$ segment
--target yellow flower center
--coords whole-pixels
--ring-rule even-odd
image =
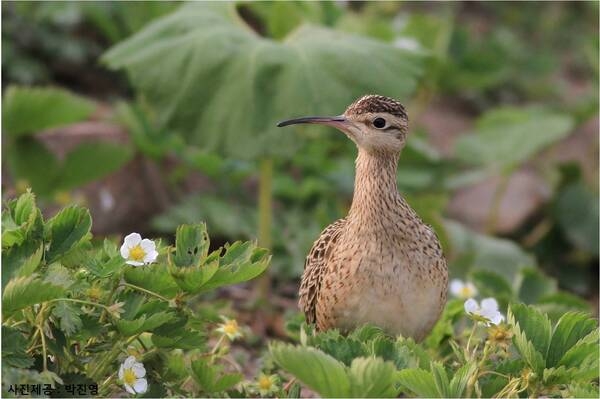
[[[468,298],[472,296],[472,290],[466,285],[462,287],[460,291],[460,296],[464,298]]]
[[[137,378],[133,370],[134,369],[125,369],[123,375],[123,379],[124,383],[128,385],[133,386],[137,380]]]
[[[236,320],[230,320],[226,322],[223,327],[223,331],[227,334],[236,334],[238,331],[239,330],[238,325]]]
[[[130,249],[129,257],[131,260],[138,261],[143,261],[144,258],[146,254],[142,248],[139,244],[134,247]]]
[[[267,376],[264,375],[259,377],[258,382],[259,389],[262,390],[269,391],[271,388],[273,384],[271,379]]]
[[[98,300],[101,296],[102,294],[102,290],[99,288],[95,286],[89,288],[87,292],[90,299],[94,300],[94,301]]]

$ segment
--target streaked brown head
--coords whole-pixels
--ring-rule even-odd
[[[331,117],[306,117],[279,122],[279,127],[301,123],[314,123],[332,126],[343,132],[360,147],[370,152],[400,152],[405,145],[408,128],[408,120],[404,106],[400,102],[388,97],[377,95],[366,95],[353,102],[342,115]]]

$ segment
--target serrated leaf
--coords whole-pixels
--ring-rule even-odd
[[[465,364],[456,371],[451,380],[449,386],[448,393],[448,397],[453,398],[460,398],[464,397],[464,392],[467,386],[469,380],[477,370],[477,365],[473,362]]]
[[[68,289],[75,281],[68,269],[59,264],[53,264],[48,267],[44,280],[46,282]]]
[[[109,277],[119,270],[124,267],[124,260],[119,256],[105,261],[94,259],[85,259],[85,268],[91,272],[94,275],[100,278],[105,278]],[[133,270],[144,269],[148,269],[146,268],[136,268]],[[126,272],[133,269],[130,268],[125,270]]]
[[[324,397],[349,397],[351,394],[351,383],[345,369],[344,365],[332,357],[314,348],[308,347],[294,347],[290,345],[279,343],[270,346],[270,352],[275,362],[281,367],[292,374],[311,389]]]
[[[208,290],[215,289],[222,286],[236,284],[250,280],[260,275],[269,266],[270,257],[266,249],[258,248],[251,242],[235,242],[234,244],[225,247],[226,253],[220,260],[218,270],[203,287],[203,290]]]
[[[88,100],[64,90],[55,88],[38,88],[11,86],[6,91],[3,101],[2,115],[3,131],[14,137],[38,132],[46,129],[65,125],[85,119],[94,111],[94,105]]]
[[[204,287],[215,274],[218,270],[219,264],[217,261],[199,266],[181,267],[174,266],[169,255],[168,266],[168,270],[175,283],[183,290],[191,294],[197,294],[204,291]]]
[[[302,26],[280,41],[271,40],[255,34],[239,17],[234,3],[192,3],[183,6],[173,13],[149,25],[142,31],[108,51],[102,60],[112,68],[122,68],[127,71],[134,87],[140,91],[157,112],[161,127],[167,126],[184,134],[188,142],[200,145],[208,151],[224,153],[235,158],[251,159],[263,154],[280,154],[292,151],[298,138],[291,135],[282,135],[276,127],[277,121],[284,117],[317,114],[339,114],[352,101],[365,93],[373,92],[404,99],[414,91],[421,61],[415,54],[372,39],[314,26]],[[201,104],[199,109],[191,104]]]
[[[565,314],[560,318],[555,327],[547,354],[547,366],[550,367],[557,365],[565,353],[570,349],[578,342],[597,328],[597,322],[584,313],[570,312]]]
[[[181,225],[177,228],[176,235],[176,247],[175,254],[171,257],[173,265],[182,268],[196,266],[200,265],[202,260],[207,256],[210,243],[205,223],[192,225]]]
[[[430,371],[428,371],[421,369],[406,369],[398,371],[398,379],[400,384],[419,397],[428,398],[434,398],[443,397],[438,391],[433,376]]]
[[[398,389],[394,386],[396,381],[395,376],[396,369],[392,363],[386,362],[379,358],[371,357],[368,358],[360,357],[353,360],[348,373],[351,384],[352,397],[396,397],[398,393]]]
[[[445,369],[443,365],[438,362],[431,362],[431,374],[433,378],[437,390],[442,397],[450,397],[449,386],[450,383]]]
[[[78,206],[69,206],[61,211],[47,222],[48,230],[48,238],[50,242],[46,255],[47,262],[51,263],[71,249],[76,245],[89,233],[92,222],[90,214],[88,210]]]
[[[139,333],[153,330],[173,320],[176,316],[171,312],[157,312],[148,317],[147,314],[143,314],[139,317],[133,320],[126,320],[124,319],[116,320],[115,323],[120,332],[125,336],[132,336]]]
[[[9,281],[3,291],[2,300],[2,304],[3,312],[7,313],[11,313],[29,306],[47,301],[53,299],[63,297],[65,292],[63,287],[39,280],[35,275],[27,277],[18,277]]]
[[[513,328],[514,332],[513,341],[518,351],[526,362],[535,372],[540,373],[544,369],[545,365],[544,355],[547,351],[551,336],[550,323],[547,317],[531,307],[523,304],[513,304],[509,307],[508,316],[508,322]]]
[[[64,332],[67,337],[77,332],[82,326],[82,321],[79,315],[80,311],[72,304],[65,301],[61,301],[56,304],[52,310],[52,314],[59,319],[60,325],[60,329]]]
[[[127,282],[132,284],[152,291],[171,299],[176,295],[179,290],[179,287],[168,271],[166,266],[162,264],[158,264],[151,267],[144,267],[128,268],[125,270],[124,277]]]

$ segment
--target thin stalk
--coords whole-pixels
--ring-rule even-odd
[[[41,339],[42,350],[43,354],[43,369],[44,371],[48,371],[47,364],[47,350],[44,332],[43,331],[43,327],[42,325],[38,325],[37,327],[39,331]]]
[[[164,301],[169,302],[171,301],[167,298],[159,294],[141,287],[132,284],[126,283],[122,283],[119,285],[131,288],[148,294],[152,296],[154,296]]]
[[[260,160],[259,171],[258,213],[258,246],[271,250],[272,244],[272,191],[273,169],[273,159],[268,157]],[[271,277],[268,270],[256,281],[256,298],[259,302],[268,303],[266,299],[268,298],[271,284]]]

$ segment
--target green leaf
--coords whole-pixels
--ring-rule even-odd
[[[553,213],[560,226],[565,232],[568,239],[572,243],[577,247],[594,255],[598,256],[599,252],[599,199],[597,194],[595,194],[581,182],[577,182],[569,185],[558,193],[555,204],[553,208]]]
[[[175,283],[183,290],[192,294],[197,294],[204,291],[204,286],[208,283],[218,270],[219,266],[218,260],[210,263],[199,266],[183,267],[174,266],[170,255],[168,261],[168,270]]]
[[[2,363],[3,367],[10,366],[8,367],[27,368],[32,366],[34,362],[34,358],[27,353],[27,339],[17,329],[3,325],[2,328]]]
[[[43,280],[50,283],[63,288],[67,289],[71,287],[75,281],[68,269],[63,266],[59,264],[53,264],[48,267],[47,271]]]
[[[474,362],[465,364],[456,371],[450,382],[448,392],[448,397],[455,398],[461,398],[465,396],[464,393],[468,382],[470,378],[474,375],[477,370],[477,366]]]
[[[468,275],[477,288],[481,297],[493,297],[499,300],[509,300],[513,298],[513,290],[509,282],[501,275],[492,271],[481,269],[474,269]]]
[[[513,326],[514,332],[513,341],[518,351],[531,368],[538,373],[542,371],[545,365],[544,356],[547,351],[551,336],[551,329],[550,322],[547,317],[532,307],[522,304],[513,304],[509,307],[508,316],[508,323]]]
[[[520,269],[527,267],[531,267],[536,265],[535,259],[524,251],[512,241],[505,239],[500,239],[477,233],[456,222],[446,221],[445,225],[453,250],[463,255],[469,255],[469,268],[480,268],[501,274],[505,279],[512,283],[515,279]]]
[[[519,299],[525,303],[528,304],[536,303],[541,297],[555,293],[557,290],[557,281],[535,268],[525,268],[520,271],[517,281],[518,290],[517,290]]]
[[[60,329],[64,332],[67,337],[75,333],[81,329],[82,325],[82,321],[79,315],[79,310],[72,304],[65,301],[61,301],[56,304],[53,309],[52,314],[59,319],[60,323]]]
[[[132,336],[139,333],[153,330],[173,320],[176,316],[171,312],[157,312],[148,317],[144,313],[140,317],[133,320],[116,320],[115,323],[120,332],[125,336]]]
[[[172,258],[174,265],[178,267],[188,267],[200,265],[202,260],[207,256],[210,243],[205,223],[200,224],[190,225],[182,225],[177,228],[176,235],[176,250],[174,256]]]
[[[7,151],[7,158],[10,169],[15,178],[23,180],[39,195],[46,195],[54,191],[56,185],[56,181],[61,172],[61,168],[59,163],[55,156],[41,143],[33,137],[23,137],[10,144],[11,151]]]
[[[308,347],[294,347],[290,345],[281,343],[276,343],[271,345],[270,352],[275,362],[281,367],[292,374],[311,389],[324,397],[348,397],[352,395],[351,386],[351,382],[343,364],[332,357],[314,348]]]
[[[65,293],[63,287],[39,280],[35,275],[27,277],[18,277],[9,281],[3,291],[2,298],[2,306],[4,314],[8,314],[27,307],[53,299],[63,297]]]
[[[597,328],[597,322],[584,313],[574,312],[569,312],[562,316],[555,327],[550,344],[546,360],[548,368],[557,365],[565,353],[578,342]]]
[[[94,275],[100,278],[106,278],[112,275],[120,269],[124,267],[124,259],[119,255],[105,261],[93,258],[91,258],[84,260],[86,269],[90,271]],[[147,268],[136,268],[133,270],[143,269],[149,269]],[[132,270],[127,268],[126,273],[130,270]]]
[[[75,246],[89,233],[92,222],[90,214],[87,209],[77,206],[69,206],[61,211],[47,222],[48,229],[48,233],[50,244],[46,253],[46,260],[50,263],[57,259]]]
[[[80,144],[73,150],[68,153],[62,165],[62,172],[58,180],[58,188],[65,190],[76,188],[86,183],[103,177],[119,169],[133,157],[132,147],[121,144],[120,145],[102,142],[94,142]]]
[[[198,383],[204,392],[209,394],[224,391],[230,388],[234,385],[242,381],[243,375],[239,373],[227,374],[220,376],[222,370],[222,366],[209,364],[206,359],[199,359],[191,362],[192,375],[197,383]]]
[[[153,291],[170,299],[174,298],[179,290],[179,287],[166,268],[164,264],[159,264],[149,267],[140,267],[128,268],[125,270],[124,277],[127,282],[140,287]]]
[[[449,386],[450,383],[446,372],[443,365],[437,362],[431,362],[431,373],[433,377],[435,385],[441,397],[450,397]]]
[[[376,398],[389,397],[397,397],[398,390],[395,386],[395,374],[396,370],[394,366],[391,362],[386,362],[380,358],[370,357],[360,357],[353,360],[349,372],[349,376],[351,384],[351,397],[372,397]]]
[[[35,133],[46,129],[65,125],[85,119],[94,111],[95,105],[88,100],[63,90],[55,88],[38,88],[11,86],[6,91],[4,98],[2,111],[3,131],[13,137]]]
[[[252,242],[236,242],[231,245],[225,245],[226,254],[220,260],[218,269],[208,282],[203,286],[203,290],[215,289],[222,286],[236,284],[250,280],[260,275],[268,267],[270,258],[267,249],[257,248]]]
[[[201,146],[208,151],[226,154],[234,158],[252,159],[265,154],[281,156],[294,150],[298,138],[292,134],[281,134],[275,123],[286,117],[319,114],[339,114],[356,98],[367,93],[378,93],[405,100],[414,91],[421,61],[412,53],[379,41],[314,26],[301,26],[280,42],[258,36],[239,16],[234,3],[188,3],[175,12],[149,25],[142,31],[108,51],[102,60],[112,68],[126,70],[132,83],[157,111],[161,127],[167,126],[185,135],[188,142]]]
[[[549,145],[565,137],[571,130],[573,126],[573,120],[567,115],[558,113],[554,111],[535,108],[504,107],[495,109],[484,114],[477,122],[476,133],[462,136],[458,140],[456,144],[456,153],[459,159],[471,164],[490,166],[506,170],[515,167]]]
[[[444,397],[438,391],[432,372],[421,369],[405,369],[398,372],[398,379],[400,384],[419,397],[430,398]]]

